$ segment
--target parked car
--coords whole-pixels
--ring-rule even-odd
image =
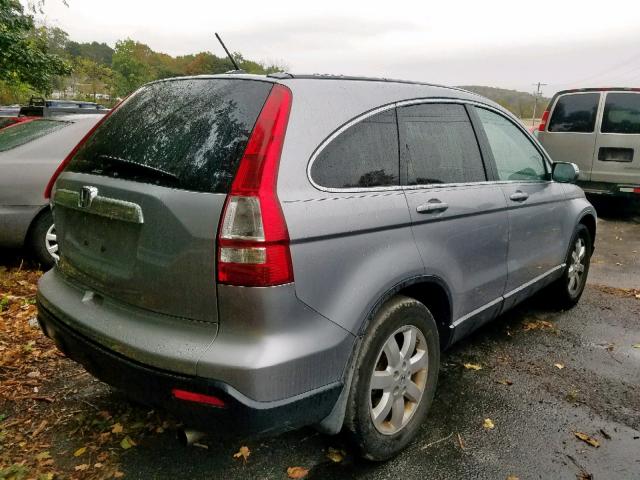
[[[40,279],[37,300],[41,327],[66,355],[84,365],[88,371],[141,402],[170,410],[196,431],[216,427],[265,433],[312,425],[329,434],[345,430],[364,457],[381,461],[396,454],[413,439],[433,400],[438,375],[440,351],[544,287],[566,308],[575,304],[583,292],[596,232],[596,214],[580,188],[570,184],[576,177],[575,164],[551,163],[544,151],[514,116],[489,100],[464,90],[416,83],[358,78],[279,74],[268,76],[231,74],[165,80],[147,84],[122,103],[68,159],[49,185],[61,254],[59,264]]]
[[[43,116],[47,117],[53,115],[76,113],[106,113],[110,110],[104,106],[94,102],[71,100],[47,100],[41,97],[32,97],[27,105],[20,108],[19,114],[29,116]]]
[[[2,129],[18,123],[30,121],[39,117],[19,116],[12,116],[8,117],[0,117],[0,129]]]
[[[578,183],[588,193],[618,196],[640,196],[640,89],[626,88],[587,88],[557,92],[552,99],[539,127],[538,138],[553,160],[571,162],[577,164],[580,170]]]
[[[50,268],[57,257],[57,244],[52,217],[48,202],[43,193],[49,179],[62,160],[103,115],[88,114],[60,116],[54,118],[20,118],[21,122],[0,129],[0,248],[17,248],[26,246],[43,268]]]

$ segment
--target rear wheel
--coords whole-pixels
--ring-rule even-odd
[[[397,296],[384,305],[373,320],[360,351],[349,396],[345,421],[345,428],[362,456],[371,460],[381,461],[393,457],[409,444],[416,435],[433,399],[439,367],[439,340],[437,326],[430,312],[422,303],[404,296]]]
[[[584,290],[589,270],[592,250],[592,240],[589,231],[584,225],[580,224],[575,230],[571,245],[565,262],[566,266],[562,276],[548,287],[556,301],[558,307],[566,309],[575,306],[579,300]]]
[[[30,251],[34,258],[40,265],[43,270],[47,270],[51,268],[58,259],[58,245],[55,227],[51,211],[48,209],[37,217],[31,227],[28,240],[28,246]]]

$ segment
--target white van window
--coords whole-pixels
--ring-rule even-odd
[[[603,133],[634,134],[640,134],[640,93],[608,93],[606,99],[601,131]]]
[[[556,103],[548,128],[548,132],[565,132],[590,133],[594,131],[597,111],[600,97],[600,93],[592,93],[570,94],[561,96]]]

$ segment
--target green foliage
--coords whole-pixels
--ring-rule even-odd
[[[535,100],[534,94],[512,90],[483,86],[462,86],[461,88],[477,93],[494,101],[509,110],[517,116],[521,118],[532,118]],[[536,117],[540,117],[544,109],[550,100],[544,97],[537,97]]]
[[[150,61],[153,51],[147,46],[129,39],[117,41],[112,59],[112,68],[115,74],[115,90],[118,95],[125,95],[131,92],[143,84],[154,78]]]
[[[26,85],[38,91],[47,92],[51,89],[54,76],[69,73],[71,67],[62,57],[49,51],[46,31],[36,28],[32,16],[25,13],[22,6],[18,0],[0,0],[0,82],[9,86]]]

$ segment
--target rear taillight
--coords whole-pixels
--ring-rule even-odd
[[[541,132],[545,131],[549,115],[549,110],[545,110],[541,118],[541,121],[538,127],[538,131],[542,131]]]
[[[279,162],[291,107],[292,95],[289,89],[281,85],[274,85],[259,115],[240,163],[225,204],[217,240],[217,278],[219,283],[242,286],[272,286],[293,282],[293,275],[287,227],[277,195],[276,186]]]
[[[48,182],[44,194],[45,199],[50,199],[54,185],[59,176],[84,143],[91,137],[96,130],[115,110],[121,106],[128,96],[127,96],[118,103],[108,112],[86,133],[75,147],[71,151],[59,165]]]
[[[208,395],[190,391],[174,388],[172,391],[172,396],[177,399],[190,402],[199,403],[221,408],[225,407],[225,402],[216,396]]]

